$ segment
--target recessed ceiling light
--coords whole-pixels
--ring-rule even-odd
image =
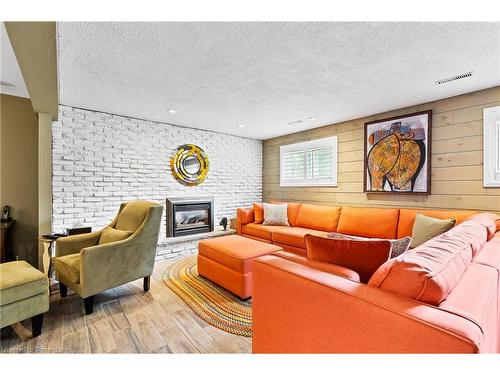
[[[171,114],[175,114],[178,112],[174,109],[168,109],[167,112],[169,112]]]
[[[242,128],[246,125],[241,124],[237,124],[238,129],[239,128]]]
[[[309,117],[308,120],[310,121],[314,121],[317,119],[314,117]]]

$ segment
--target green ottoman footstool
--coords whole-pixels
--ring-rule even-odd
[[[0,329],[17,322],[30,318],[32,323],[32,333],[34,337],[40,335],[43,322],[43,314],[49,310],[49,304],[48,279],[45,274],[36,269],[24,261],[14,261],[0,264]]]

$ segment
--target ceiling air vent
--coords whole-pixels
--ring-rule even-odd
[[[473,72],[474,71],[469,71],[471,72],[464,73],[450,77],[435,81],[435,84],[439,85],[462,79],[467,78],[472,76]]]
[[[296,121],[289,122],[288,125],[292,125],[299,124],[303,122],[303,120],[294,120]]]

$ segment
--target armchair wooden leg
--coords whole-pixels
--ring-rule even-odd
[[[32,332],[32,336],[35,337],[39,336],[41,334],[43,322],[44,315],[43,313],[32,317],[31,316]]]
[[[66,297],[67,295],[67,290],[68,290],[67,286],[60,282],[59,281],[60,296],[62,297]]]
[[[93,313],[94,301],[94,296],[89,296],[91,297],[84,298],[84,300],[85,314],[88,315]]]
[[[147,292],[150,290],[150,280],[151,276],[146,276],[148,277],[144,277],[143,284],[144,291]]]

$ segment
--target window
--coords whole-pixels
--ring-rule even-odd
[[[485,108],[483,115],[484,153],[484,162],[483,185],[485,187],[500,187],[500,106],[497,107]]]
[[[280,186],[337,186],[337,136],[309,141],[286,145],[280,147]]]

